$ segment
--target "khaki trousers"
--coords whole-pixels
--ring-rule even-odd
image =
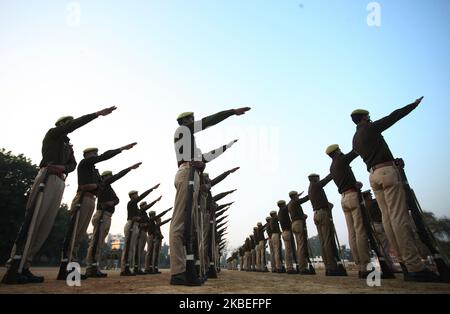
[[[88,251],[86,261],[88,266],[99,266],[101,259],[101,250],[102,246],[105,242],[105,238],[107,237],[111,224],[111,220],[112,216],[111,212],[103,211],[103,216],[101,220],[100,219],[102,215],[102,211],[97,210],[94,215],[92,220],[92,224],[94,228],[93,231],[93,235],[89,243]],[[99,231],[99,236],[97,240],[97,248],[95,254],[95,258],[96,264],[94,264],[94,254],[93,250],[95,238],[95,233],[96,235]]]
[[[151,269],[153,260],[154,244],[155,241],[154,236],[153,234],[149,234],[147,237],[147,249],[145,259],[145,267],[146,271],[152,270]]]
[[[78,254],[80,242],[82,238],[86,233],[95,209],[96,198],[89,196],[85,195],[80,205],[78,223],[77,229],[75,235],[74,248],[72,253],[72,257],[69,257],[69,260],[78,260]],[[76,207],[79,202],[81,195],[79,191],[71,203],[70,212],[73,216],[76,212]]]
[[[409,272],[417,272],[423,270],[425,266],[420,257],[415,241],[406,201],[406,197],[399,171],[395,166],[388,166],[376,170],[370,174],[369,180],[382,213],[383,225],[389,242],[398,253],[400,260],[404,262]]]
[[[363,221],[357,192],[342,193],[341,204],[345,216],[348,232],[349,242],[355,264],[359,266],[359,271],[367,271],[367,265],[370,261],[369,248],[367,233]]]
[[[138,235],[138,231],[139,231],[137,223],[132,221],[133,220],[128,220],[124,228],[125,242],[124,248],[122,253],[121,264],[121,271],[124,271],[126,267],[133,267],[135,263],[136,244]],[[126,253],[128,250],[128,259],[126,259]],[[128,246],[129,243],[129,248]]]
[[[273,243],[271,238],[270,237],[268,241],[269,245],[269,249],[271,258],[271,268],[272,270],[276,269],[275,254],[274,248],[273,247]]]
[[[307,258],[308,254],[307,249],[307,239],[305,229],[305,221],[301,220],[296,220],[292,222],[292,230],[296,243],[297,252],[296,250],[297,261],[299,266],[300,271],[307,270],[308,265]]]
[[[155,271],[158,267],[159,263],[160,252],[162,240],[158,238],[154,240],[154,246],[153,250],[155,251],[153,253],[152,266]]]
[[[139,228],[138,236],[138,240],[136,242],[137,246],[136,251],[137,249],[136,254],[135,267],[136,267],[141,270],[145,265],[145,246],[147,242],[147,231],[143,229]]]
[[[250,258],[250,252],[248,251],[247,250],[244,254],[244,270],[250,270],[250,261],[248,260],[250,260],[249,256]]]
[[[259,261],[260,268],[258,268],[262,271],[264,270],[266,266],[265,259],[265,242],[266,241],[262,240],[260,241],[259,242],[259,252],[260,262]]]
[[[170,259],[171,275],[174,275],[185,272],[186,268],[186,254],[183,242],[183,235],[185,226],[185,208],[188,195],[188,183],[190,167],[181,167],[178,171],[175,177],[175,184],[176,192],[174,208],[172,218],[170,225],[169,239],[170,251]],[[199,176],[197,172],[195,172],[194,179],[193,212],[193,214],[197,207],[197,200],[199,188]],[[193,223],[196,220],[192,219]]]
[[[261,253],[259,241],[258,243],[255,247],[255,255],[256,257],[255,262],[255,266],[257,270],[261,270]]]
[[[285,249],[285,258],[286,270],[289,271],[294,269],[293,266],[292,250],[291,237],[291,232],[290,230],[286,230],[282,232],[282,238],[284,243]]]
[[[276,270],[280,270],[282,269],[280,253],[280,234],[278,233],[272,233],[271,240],[272,244],[273,252],[274,265]]]
[[[240,267],[240,271],[243,271],[244,269],[244,256],[240,256],[240,261],[239,259]]]
[[[53,227],[55,219],[59,210],[65,186],[64,181],[59,177],[55,175],[49,175],[46,186],[43,193],[42,201],[36,221],[33,234],[32,234],[29,248],[27,256],[21,257],[25,259],[24,268],[27,269],[31,266],[32,261],[35,255],[41,248],[44,243],[47,239],[50,232]],[[46,169],[44,168],[38,172],[31,190],[27,205],[27,209],[30,208],[32,203],[34,202],[38,195],[39,186],[43,181],[45,175]],[[13,246],[8,264],[10,263],[15,255],[16,249],[16,244]]]
[[[251,267],[254,271],[256,268],[256,249],[252,249],[251,252]]]
[[[337,263],[334,254],[334,232],[329,209],[321,209],[314,212],[314,222],[317,228],[321,247],[322,258],[326,268],[326,270],[330,270],[333,271],[337,269]]]

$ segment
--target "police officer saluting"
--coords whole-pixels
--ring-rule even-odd
[[[332,179],[331,173],[320,181],[320,176],[317,174],[311,174],[308,176],[310,183],[308,193],[314,212],[314,222],[317,228],[321,247],[321,251],[326,270],[326,276],[346,276],[346,273],[338,269],[337,262],[334,253],[335,252],[334,227],[332,219],[330,204],[325,193],[324,188]]]
[[[431,282],[438,281],[438,276],[426,267],[422,260],[416,247],[408,210],[405,191],[401,179],[400,173],[395,163],[395,159],[383,137],[382,133],[414,110],[422,102],[423,96],[414,102],[402,108],[379,120],[371,122],[368,110],[359,109],[352,112],[351,117],[353,121],[357,126],[353,139],[353,150],[358,153],[366,164],[370,175],[369,180],[382,213],[383,223],[389,242],[399,254],[400,259],[405,265],[408,271],[405,280],[410,281]]]
[[[326,154],[332,159],[332,163],[330,167],[330,172],[341,196],[341,204],[346,220],[350,245],[355,264],[359,266],[359,277],[365,279],[371,271],[367,271],[367,265],[370,261],[368,240],[366,230],[364,226],[359,201],[357,182],[350,166],[350,164],[358,155],[352,151],[347,154],[343,154],[337,144],[329,146],[326,150]]]
[[[299,273],[303,275],[308,275],[312,274],[308,268],[308,262],[307,258],[308,254],[306,224],[307,215],[305,215],[301,206],[305,202],[309,201],[309,196],[306,196],[300,199],[297,191],[291,191],[289,194],[290,200],[288,204],[288,209],[292,223],[292,231],[296,240],[297,250],[296,255],[297,253],[297,259],[299,266]]]
[[[214,154],[209,154],[206,159],[205,156],[197,156],[198,152],[194,134],[209,127],[217,124],[233,115],[242,115],[251,108],[245,107],[246,108],[233,109],[220,112],[197,121],[195,121],[193,112],[185,112],[179,115],[177,119],[179,126],[176,131],[174,137],[174,143],[176,152],[178,169],[175,179],[176,194],[173,214],[170,226],[169,241],[170,243],[171,285],[178,285],[199,286],[201,282],[195,273],[195,267],[193,259],[193,252],[185,252],[192,249],[192,232],[184,232],[186,227],[191,230],[192,226],[185,226],[185,221],[191,221],[192,213],[192,209],[196,210],[200,183],[199,173],[204,169],[204,163],[205,159],[210,160],[220,153],[224,151],[224,147]],[[191,217],[186,217],[186,209],[190,208],[191,212],[187,214]],[[186,272],[187,261],[193,270],[190,269]],[[192,203],[188,204],[192,198]]]
[[[93,235],[90,241],[86,260],[88,266],[86,270],[86,277],[103,278],[108,274],[101,272],[99,267],[101,254],[100,248],[108,234],[111,223],[112,216],[115,211],[115,206],[119,205],[119,199],[111,185],[118,180],[122,178],[132,170],[137,169],[142,163],[137,163],[115,174],[108,170],[103,172],[102,172],[97,195],[98,195],[97,209],[92,219],[93,231]]]
[[[9,266],[2,282],[9,284],[28,283],[39,283],[44,281],[44,277],[33,275],[29,269],[34,256],[40,249],[47,238],[54,224],[55,219],[60,206],[65,186],[65,180],[68,174],[74,171],[77,164],[68,134],[85,125],[100,116],[108,115],[117,108],[113,106],[94,113],[83,116],[75,119],[71,116],[66,116],[57,120],[54,127],[47,131],[42,144],[42,159],[40,163],[40,169],[34,181],[26,208],[25,220],[18,235],[11,253],[11,257],[7,264]]]
[[[71,225],[66,234],[63,252],[63,257],[60,272],[58,279],[66,281],[67,273],[66,269],[67,263],[77,258],[77,254],[81,238],[86,232],[95,209],[95,202],[101,177],[95,165],[100,162],[105,161],[112,158],[125,150],[129,150],[138,143],[132,143],[117,149],[107,151],[98,156],[98,148],[93,147],[85,149],[83,152],[84,159],[80,161],[77,169],[78,179],[78,187],[76,195],[72,202],[70,209],[71,219]]]

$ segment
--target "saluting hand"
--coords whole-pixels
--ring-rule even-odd
[[[140,163],[137,163],[130,167],[132,169],[137,169],[142,163],[143,162],[138,162]]]
[[[236,140],[238,139],[234,140],[229,143],[228,143],[226,147],[229,148],[239,140]]]
[[[421,97],[417,99],[416,98],[415,104],[418,105],[421,103],[424,98],[424,96]]]
[[[117,107],[115,106],[111,106],[113,107],[106,108],[97,112],[97,116],[104,116],[108,115],[113,112],[113,111],[117,109]]]
[[[252,108],[249,107],[241,107],[243,108],[234,109],[235,115],[239,115],[237,116],[244,114]]]
[[[162,194],[160,197],[156,199],[156,201],[160,201],[162,198]]]
[[[159,183],[152,188],[150,189],[153,190],[157,189],[160,185],[160,183]]]
[[[129,144],[122,147],[121,150],[128,150],[134,147],[137,143],[138,142],[134,142],[134,143]]]
[[[239,169],[240,169],[240,167],[236,167],[232,169],[231,168],[230,173],[233,173]]]

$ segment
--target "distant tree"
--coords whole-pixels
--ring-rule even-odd
[[[0,148],[0,264],[4,264],[7,260],[19,230],[24,219],[27,199],[35,177],[38,171],[38,167],[22,154],[18,155],[14,155],[10,152]],[[69,218],[66,204],[62,204],[59,210],[53,227],[48,238],[41,249],[34,258],[37,263],[52,264],[57,264],[59,261],[63,241],[67,225]]]
[[[0,149],[0,264],[5,263],[8,258],[16,237],[24,218],[27,197],[36,175],[38,171],[38,167],[22,154],[16,156],[4,149]]]
[[[443,253],[448,257],[450,257],[450,219],[446,216],[438,218],[431,212],[424,211],[424,219],[426,223],[435,236],[438,243],[442,249]]]

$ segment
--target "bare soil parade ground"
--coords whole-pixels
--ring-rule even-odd
[[[36,273],[44,275],[46,280],[43,284],[11,285],[0,284],[0,294],[22,294],[26,293],[35,294],[115,294],[221,294],[306,294],[315,293],[319,294],[328,293],[335,294],[339,293],[350,294],[396,294],[400,293],[413,294],[450,294],[450,284],[411,283],[403,281],[402,275],[398,274],[395,280],[381,280],[381,287],[368,287],[366,281],[357,278],[357,272],[349,270],[349,277],[326,277],[322,270],[318,270],[318,274],[314,276],[307,276],[280,274],[243,272],[222,270],[218,279],[210,279],[202,287],[170,286],[169,281],[170,275],[168,270],[162,270],[162,275],[149,275],[133,277],[121,277],[118,271],[108,271],[108,277],[103,279],[89,279],[82,281],[80,287],[70,287],[63,281],[56,281],[57,268],[35,268]],[[5,272],[5,268],[0,268],[0,278]]]

